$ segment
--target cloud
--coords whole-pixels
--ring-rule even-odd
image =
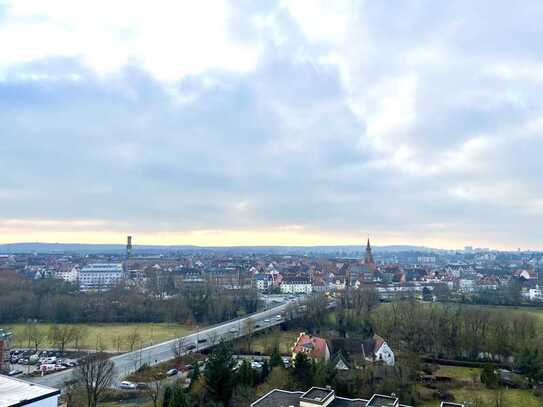
[[[534,2],[512,10],[501,2],[458,2],[437,7],[434,2],[310,2],[216,2],[185,5],[178,2],[129,3],[16,0],[0,5],[0,170],[3,176],[0,192],[3,236],[27,234],[34,224],[43,239],[45,226],[64,238],[72,232],[81,240],[86,226],[92,239],[129,230],[163,243],[162,233],[177,241],[189,236],[202,243],[217,231],[226,244],[245,243],[252,232],[257,242],[305,241],[311,243],[352,242],[370,233],[383,242],[407,242],[446,246],[470,244],[504,247],[537,247],[542,236],[536,225],[542,209],[541,152],[543,121],[540,37],[543,8]]]

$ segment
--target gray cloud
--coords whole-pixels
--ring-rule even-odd
[[[235,40],[262,47],[256,69],[239,73],[213,69],[164,84],[135,62],[110,75],[99,76],[77,58],[48,58],[9,67],[0,83],[0,113],[1,157],[0,211],[3,219],[99,219],[123,226],[148,230],[173,230],[281,227],[291,225],[352,235],[360,231],[402,236],[407,239],[468,240],[506,246],[523,245],[537,247],[542,237],[537,224],[543,212],[543,183],[540,178],[543,122],[540,26],[543,8],[536,2],[512,9],[501,2],[437,4],[433,2],[371,2],[354,10],[344,38],[331,43],[307,36],[302,23],[272,1],[257,7],[252,1],[233,10],[229,28]],[[259,27],[251,23],[256,17],[267,18],[270,23]]]

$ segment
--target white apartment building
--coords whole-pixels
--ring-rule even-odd
[[[79,274],[80,290],[100,290],[109,289],[119,284],[123,278],[123,268],[121,263],[96,263],[87,265],[80,270]]]
[[[78,266],[75,266],[71,267],[62,267],[55,271],[55,278],[60,279],[61,279],[68,282],[73,282],[71,283],[78,281],[80,271]]]
[[[282,281],[281,286],[281,293],[286,294],[312,294],[312,282],[308,279],[287,279]]]

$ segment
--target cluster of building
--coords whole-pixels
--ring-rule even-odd
[[[57,278],[76,284],[83,290],[108,289],[121,283],[143,288],[150,279],[159,280],[161,284],[167,281],[176,288],[198,285],[211,284],[227,289],[244,289],[253,288],[263,292],[289,295],[340,291],[350,288],[373,287],[383,300],[406,296],[426,297],[431,300],[435,289],[441,288],[457,294],[468,295],[479,292],[497,290],[514,282],[520,283],[523,298],[527,301],[543,301],[543,286],[539,283],[543,268],[543,254],[531,252],[493,252],[486,249],[467,248],[462,251],[438,251],[422,250],[380,251],[374,256],[369,239],[363,251],[354,252],[322,253],[318,252],[283,254],[270,251],[215,250],[151,253],[134,251],[130,239],[124,253],[98,254],[36,254],[0,255],[0,272],[12,270],[32,278]]]
[[[370,399],[340,397],[336,395],[334,390],[330,388],[313,387],[306,391],[288,391],[280,389],[276,389],[272,390],[251,404],[251,407],[344,407],[410,407],[404,404],[401,404],[399,398],[394,395],[390,395],[374,394]],[[440,407],[463,407],[462,404],[447,402],[441,402]]]
[[[292,348],[292,360],[295,360],[297,355],[301,353],[305,354],[310,360],[329,362],[331,359],[333,367],[337,370],[345,370],[360,369],[369,363],[381,363],[388,366],[394,366],[395,362],[395,358],[394,353],[385,340],[380,336],[375,334],[363,339],[349,338],[334,338],[328,341],[326,339],[310,335],[301,332],[298,337]]]

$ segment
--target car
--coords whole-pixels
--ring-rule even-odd
[[[258,323],[257,325],[256,323],[255,328],[260,328],[261,327]]]
[[[166,373],[167,376],[172,376],[177,375],[178,371],[178,370],[174,368],[169,370]]]
[[[135,383],[127,381],[124,381],[120,383],[119,387],[122,389],[129,390],[133,390],[137,388],[137,386]]]
[[[236,328],[232,328],[228,331],[231,333],[237,333],[238,331],[238,329]]]
[[[20,370],[17,369],[9,371],[8,376],[14,376],[24,373]]]
[[[198,339],[198,343],[203,343],[207,342],[207,339],[205,338],[201,338],[203,339]]]
[[[261,369],[263,365],[261,362],[254,361],[252,362],[251,363],[251,368],[254,369]]]
[[[280,315],[276,315],[275,319],[277,320],[281,320],[282,318],[282,316]]]
[[[141,390],[145,390],[149,388],[149,385],[147,383],[143,382],[139,382],[137,383],[136,384],[136,389]]]
[[[192,350],[196,348],[196,345],[194,344],[190,344],[186,346],[185,349],[188,350]]]
[[[264,322],[266,323],[270,323],[270,319],[265,319]]]

